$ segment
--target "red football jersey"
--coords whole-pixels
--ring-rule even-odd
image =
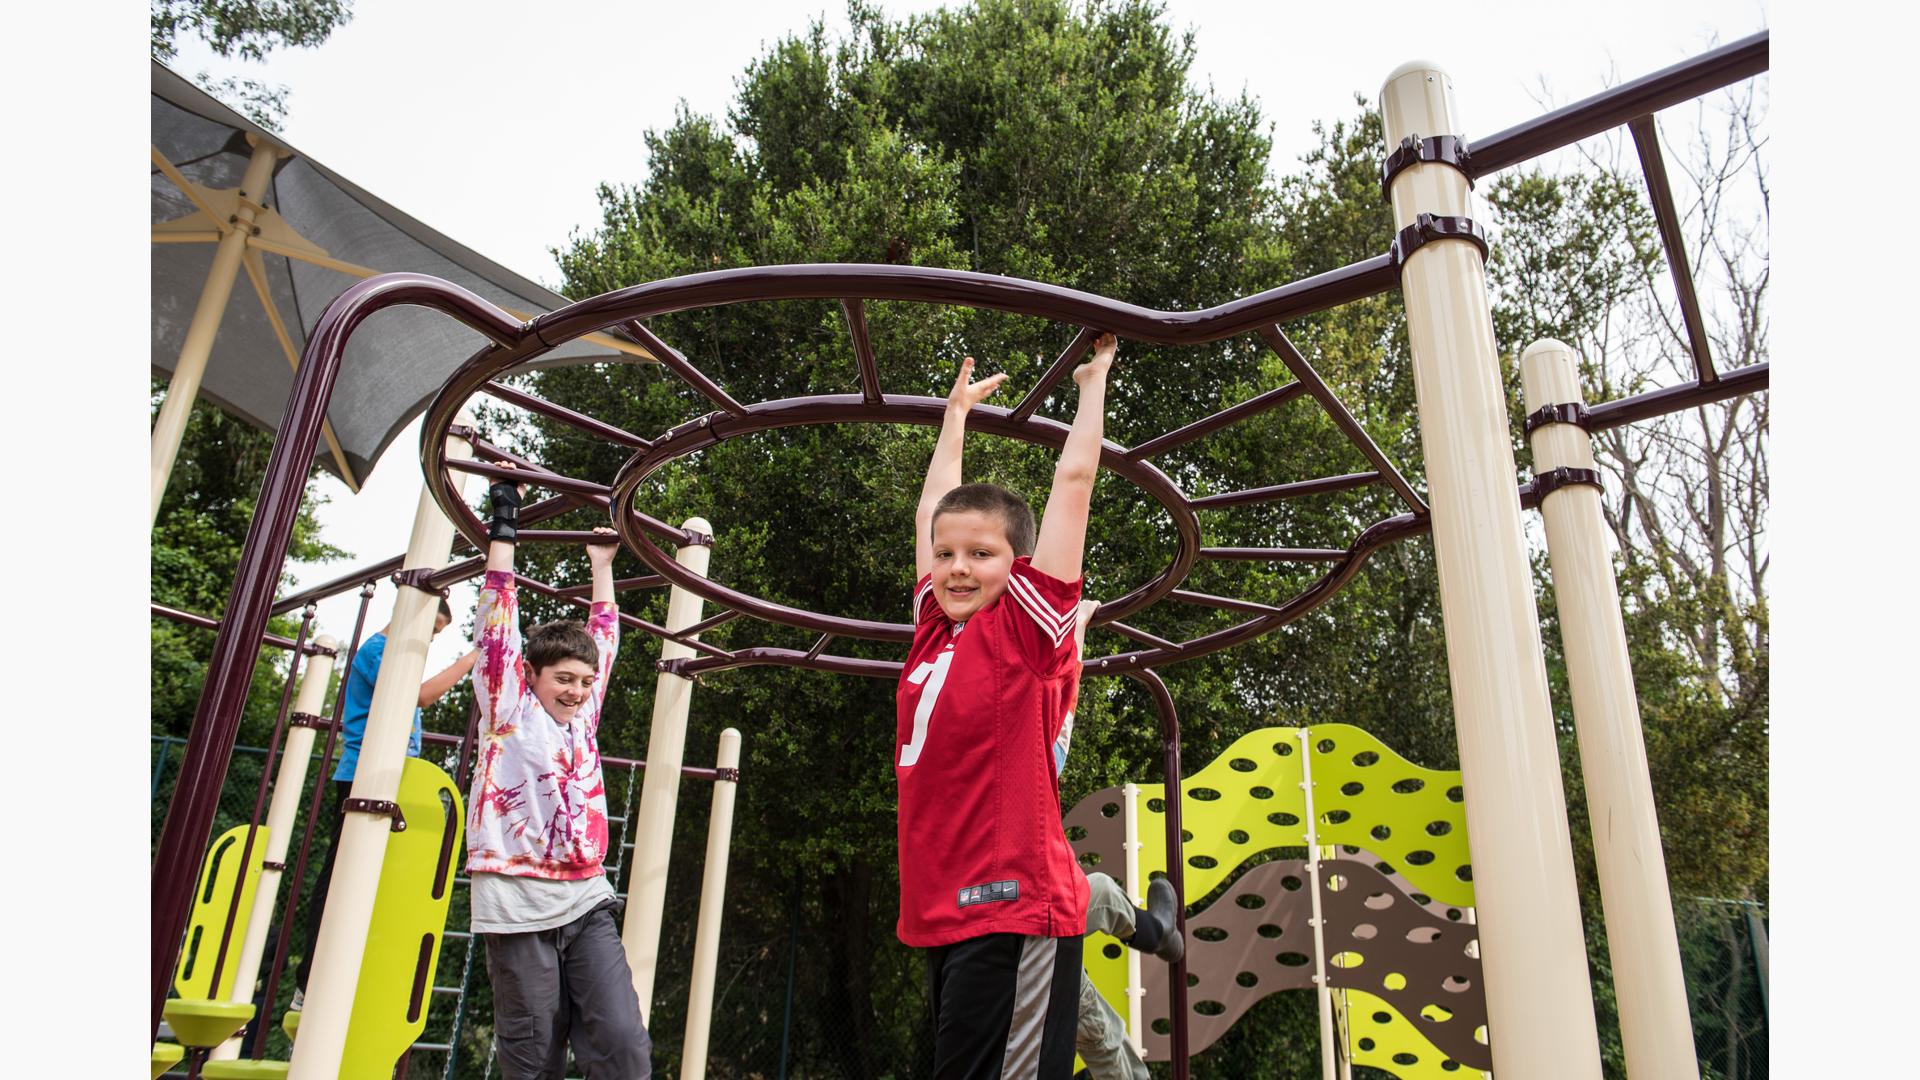
[[[1035,569],[1027,556],[1015,560],[1004,594],[960,625],[942,613],[927,577],[916,587],[916,633],[898,686],[896,767],[901,890],[898,938],[908,946],[933,947],[1000,932],[1055,938],[1083,933],[1089,888],[1064,834],[1053,749],[1071,705],[1070,680],[1077,674],[1073,630],[1081,582],[1063,582]]]

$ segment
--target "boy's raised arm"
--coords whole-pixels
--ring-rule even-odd
[[[585,625],[598,650],[598,660],[592,692],[593,709],[591,723],[597,728],[618,646],[620,622],[615,600],[612,562],[618,550],[618,539],[613,529],[601,525],[593,531],[604,536],[604,542],[588,542],[587,549],[591,570],[591,611]]]
[[[487,571],[476,608],[477,660],[474,669],[477,704],[488,731],[502,708],[517,701],[522,689],[520,628],[518,624],[517,595],[513,579],[517,522],[522,490],[510,482],[500,481],[491,486],[488,494],[490,517]]]
[[[1070,582],[1082,577],[1085,539],[1092,493],[1098,474],[1104,423],[1104,400],[1107,377],[1117,346],[1116,337],[1109,332],[1096,339],[1092,359],[1076,368],[1072,375],[1080,390],[1075,418],[1060,457],[1041,523],[1032,566],[1054,578]]]
[[[973,406],[992,394],[1006,379],[1006,373],[998,373],[976,383],[970,382],[975,360],[969,356],[964,359],[949,395],[940,433],[930,462],[915,516],[915,580],[930,574],[933,565],[931,531],[934,509],[945,494],[962,484],[962,454],[967,414]]]

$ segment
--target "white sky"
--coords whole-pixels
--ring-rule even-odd
[[[558,0],[534,8],[509,0],[358,0],[353,20],[319,49],[278,52],[263,65],[223,61],[197,42],[184,42],[177,70],[247,75],[292,87],[284,133],[293,146],[451,237],[545,285],[559,283],[550,249],[598,223],[597,184],[635,182],[646,176],[645,131],[668,128],[680,101],[696,114],[724,117],[744,68],[776,41],[823,16],[832,35],[845,30],[844,8],[728,0],[686,6]],[[1473,6],[1477,19],[1438,18],[1432,4],[1297,5],[1175,0],[1167,6],[1171,24],[1196,31],[1192,81],[1228,97],[1246,89],[1273,127],[1273,171],[1284,175],[1317,143],[1310,125],[1353,116],[1355,92],[1374,97],[1386,75],[1406,59],[1432,59],[1454,75],[1458,114],[1468,135],[1491,133],[1542,112],[1541,95],[1560,105],[1766,28],[1767,6],[1747,0],[1629,0],[1603,5],[1500,1]],[[356,558],[295,571],[301,582],[314,583],[403,550],[420,486],[417,424],[397,438],[358,496],[329,479],[324,535]],[[322,605],[318,625],[344,639],[351,631],[356,597],[349,594]],[[455,589],[456,629],[437,640],[430,662],[452,662],[473,593]],[[528,148],[488,159],[473,148],[516,132]],[[392,586],[383,584],[370,609],[370,630],[392,607]],[[895,0],[882,6],[895,16],[938,8],[927,0]],[[420,122],[396,122],[396,108]],[[617,59],[605,45],[626,43]]]

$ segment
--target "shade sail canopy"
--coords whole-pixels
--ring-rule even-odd
[[[152,370],[163,380],[172,374],[214,260],[216,245],[241,197],[261,207],[207,364],[200,394],[262,430],[279,431],[297,359],[325,307],[347,286],[374,273],[411,270],[450,280],[523,319],[564,306],[566,299],[441,234],[291,147],[156,61],[151,67]],[[385,448],[424,406],[456,366],[488,343],[482,336],[441,315],[418,309],[395,309],[376,314],[352,339],[330,402],[328,435],[316,460],[357,490]],[[557,348],[540,361],[544,365],[652,357],[634,342],[597,334]],[[243,175],[260,140],[284,152],[264,193],[238,193]]]

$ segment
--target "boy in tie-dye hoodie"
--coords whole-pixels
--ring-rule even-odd
[[[587,622],[548,622],[521,636],[513,567],[520,491],[503,481],[489,491],[492,515],[486,577],[477,610],[480,658],[473,673],[481,715],[479,757],[470,792],[467,836],[473,933],[484,935],[493,998],[497,1059],[506,1080],[560,1080],[570,1044],[577,1067],[588,1080],[650,1076],[650,1045],[617,928],[618,900],[602,869],[610,834],[596,733],[619,635],[610,564],[617,547],[611,530],[587,548],[592,569],[592,606]]]

